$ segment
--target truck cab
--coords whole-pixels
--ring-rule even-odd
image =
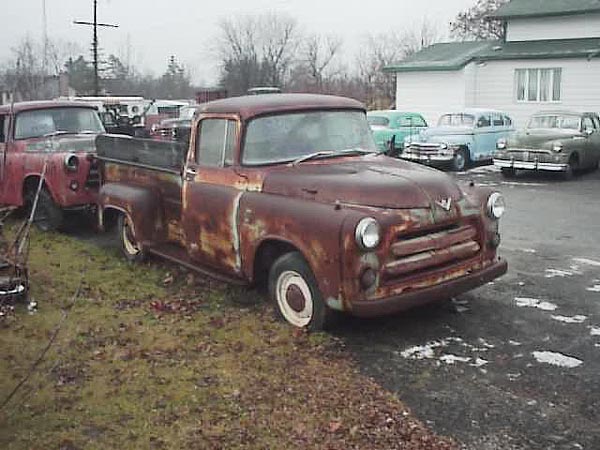
[[[499,243],[498,224],[504,208],[500,193],[471,186],[460,187],[453,179],[435,169],[385,156],[376,148],[363,105],[347,98],[302,94],[268,94],[215,101],[201,106],[193,123],[189,148],[177,143],[101,135],[97,140],[102,177],[98,211],[101,228],[116,224],[123,252],[129,260],[138,260],[151,253],[177,262],[187,267],[238,284],[265,284],[278,316],[294,326],[320,330],[328,324],[334,309],[364,317],[387,314],[452,296],[490,281],[505,272],[508,264],[495,256]]]
[[[96,164],[93,157],[95,151],[94,140],[97,134],[103,133],[104,129],[95,107],[83,103],[63,101],[41,101],[37,102],[24,102],[0,106],[0,205],[23,207],[30,202],[37,189],[40,180],[43,176],[43,187],[41,191],[35,220],[37,225],[44,230],[59,229],[63,222],[63,215],[66,210],[81,209],[95,204],[99,185],[99,177]]]

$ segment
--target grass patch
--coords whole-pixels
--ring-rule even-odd
[[[192,275],[172,265],[155,262],[134,266],[125,262],[115,250],[102,248],[61,235],[33,233],[31,249],[32,290],[40,311],[30,316],[21,304],[13,316],[0,322],[1,355],[0,374],[0,401],[4,399],[29,368],[47,341],[83,277],[82,289],[47,356],[24,387],[0,413],[0,447],[10,449],[33,448],[89,449],[122,448],[205,448],[209,449],[352,448],[384,449],[401,448],[453,449],[453,442],[434,436],[412,417],[400,401],[358,373],[327,334],[306,334],[272,320],[269,308],[256,300],[257,294]]]

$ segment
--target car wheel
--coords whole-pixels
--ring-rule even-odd
[[[136,239],[133,225],[129,217],[125,214],[120,214],[118,218],[118,224],[117,229],[121,250],[128,261],[135,262],[140,262],[144,260],[146,255],[141,245]]]
[[[299,252],[290,252],[278,258],[272,266],[269,272],[269,295],[274,306],[277,317],[296,327],[317,331],[326,328],[330,321],[333,313],[324,302],[314,276],[307,262]]]
[[[456,152],[453,159],[451,164],[452,170],[458,172],[463,171],[467,168],[469,160],[468,154],[466,148],[459,148]]]
[[[562,177],[565,180],[570,180],[574,177],[575,173],[575,172],[578,168],[578,159],[576,155],[574,155],[570,157],[570,158],[567,165],[567,169],[563,172]]]
[[[64,220],[64,212],[54,201],[52,197],[45,187],[40,192],[35,212],[34,211],[33,222],[39,230],[46,232],[55,231],[59,230],[63,224]],[[30,192],[27,197],[27,201],[29,205],[29,209],[31,209],[35,200],[35,192]]]
[[[501,174],[504,178],[509,179],[515,178],[516,176],[516,170],[513,168],[509,168],[503,167],[505,168],[501,168]]]

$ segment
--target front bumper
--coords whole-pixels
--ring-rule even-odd
[[[409,309],[416,306],[421,306],[433,302],[450,298],[468,291],[483,285],[501,276],[507,272],[508,266],[507,261],[499,259],[492,265],[471,274],[465,275],[459,278],[404,294],[376,300],[366,300],[352,303],[352,308],[351,313],[358,317],[374,317],[392,314]]]
[[[567,163],[549,162],[545,162],[537,160],[531,161],[527,161],[511,159],[493,159],[494,165],[501,168],[505,168],[525,170],[538,170],[560,172],[567,171],[569,166]]]
[[[422,153],[406,150],[399,156],[403,159],[427,163],[436,163],[434,162],[443,163],[448,163],[453,160],[454,156],[453,154],[429,153]]]

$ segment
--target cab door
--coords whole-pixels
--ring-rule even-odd
[[[220,271],[230,275],[235,275],[241,272],[241,263],[239,250],[238,211],[245,181],[234,168],[234,155],[239,145],[239,134],[240,124],[236,117],[228,116],[211,116],[200,119],[194,135],[184,170],[183,191],[182,225],[185,244],[189,256],[196,264]]]
[[[490,114],[483,114],[478,117],[476,123],[474,131],[474,145],[472,150],[471,148],[471,158],[476,161],[484,159],[490,158],[492,153],[495,148],[496,139],[495,138],[496,134],[494,127],[492,127],[492,122]]]
[[[596,129],[596,123],[591,116],[583,116],[581,128],[585,140],[580,158],[580,168],[591,168],[597,161],[596,153],[599,151],[598,146],[600,138],[598,134],[600,130]]]

